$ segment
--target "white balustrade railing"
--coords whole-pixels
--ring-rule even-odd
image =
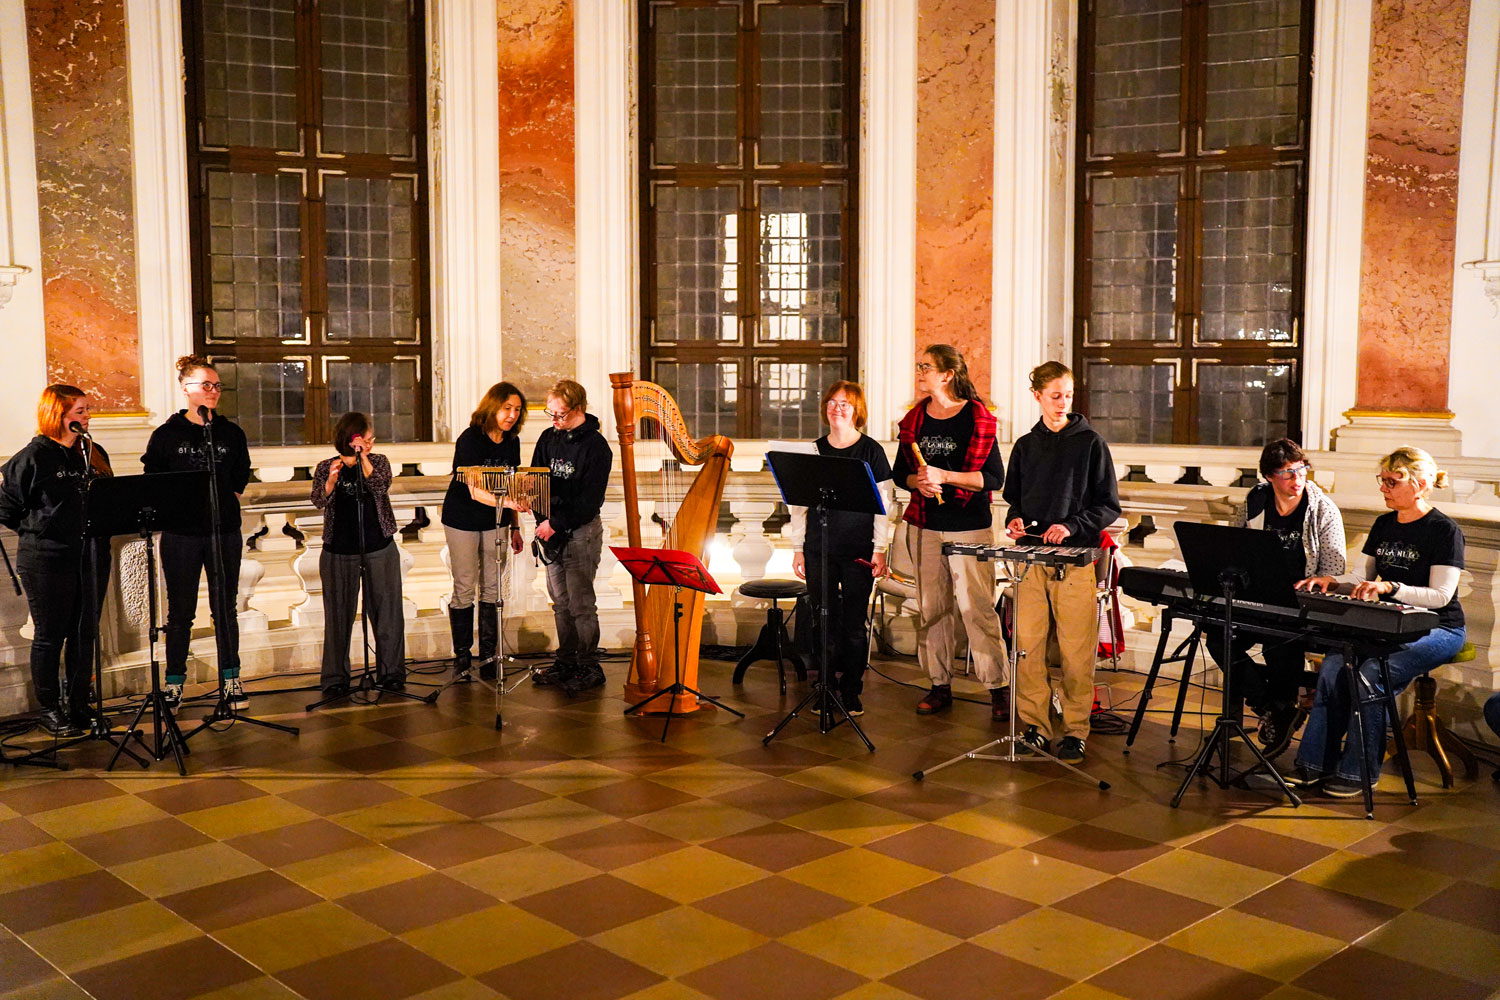
[[[307,470],[328,453],[322,448],[255,451],[257,480],[245,494],[243,536],[249,541],[240,576],[239,613],[248,676],[303,667],[320,655],[323,609],[319,571],[322,518],[307,496]],[[1253,473],[1259,449],[1122,446],[1113,449],[1129,526],[1126,560],[1156,565],[1176,555],[1172,526],[1175,520],[1226,520]],[[771,575],[790,576],[790,548],[777,528],[780,499],[753,443],[740,443],[723,500],[730,528],[714,537],[707,560],[726,595],[709,603],[715,640],[749,642],[763,620],[759,603],[734,594],[739,582]],[[393,445],[388,449],[393,466],[423,472],[394,479],[391,498],[405,536],[399,541],[409,645],[422,638],[438,656],[446,642],[446,604],[451,588],[440,511],[451,449],[445,445]],[[1474,699],[1500,682],[1488,655],[1500,591],[1500,461],[1449,461],[1453,497],[1440,498],[1441,506],[1460,521],[1470,542],[1462,595],[1479,658],[1457,671]],[[144,688],[147,638],[144,547],[140,539],[119,539],[104,626],[111,692]],[[505,581],[507,642],[542,645],[553,632],[544,574],[530,553],[531,518],[523,518],[527,549],[510,559]],[[1374,490],[1374,457],[1311,452],[1316,476],[1344,510],[1351,552],[1356,554],[1372,519],[1382,510]],[[29,705],[25,600],[0,593],[0,714],[25,710]],[[606,644],[621,645],[634,633],[630,580],[607,550],[595,578]],[[606,545],[626,544],[625,512],[617,473],[603,509]],[[640,527],[643,545],[660,544],[661,528],[651,517],[659,498],[643,478]],[[213,657],[210,619],[203,601],[192,652],[205,679]],[[895,598],[893,631],[909,630],[913,607]],[[1148,607],[1135,609],[1139,625],[1149,627],[1157,615]],[[158,623],[164,618],[164,591],[159,589]]]

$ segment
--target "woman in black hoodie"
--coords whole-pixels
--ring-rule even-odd
[[[552,425],[538,438],[531,465],[550,468],[550,510],[544,515],[539,512],[536,534],[540,550],[545,553],[548,589],[552,600],[559,645],[553,666],[533,673],[535,684],[556,684],[571,696],[605,683],[598,658],[599,626],[593,582],[602,554],[603,528],[600,514],[612,465],[612,452],[601,432],[598,418],[586,412],[586,390],[578,382],[564,379],[553,384],[546,397],[546,411]]]
[[[72,385],[54,384],[44,390],[37,406],[38,434],[0,469],[0,523],[19,533],[16,569],[23,584],[35,630],[30,652],[30,666],[43,727],[55,736],[79,735],[90,723],[91,668],[99,614],[108,577],[108,546],[83,539],[84,517],[83,497],[89,477],[113,475],[107,454],[88,439],[89,407],[87,394]],[[92,611],[86,614],[86,587],[93,583]],[[59,663],[64,667],[65,687],[59,685]]]
[[[160,538],[160,553],[167,598],[165,696],[173,712],[181,701],[200,581],[207,570],[210,610],[214,625],[222,698],[232,712],[248,708],[248,698],[240,682],[237,612],[237,594],[243,546],[239,497],[250,480],[251,464],[246,436],[239,426],[216,412],[223,388],[217,372],[206,358],[192,354],[177,360],[178,381],[187,404],[153,432],[142,460],[145,473],[209,470],[208,444],[211,437],[214,450],[219,519],[215,526],[207,509],[200,525],[185,531],[162,531]],[[222,558],[222,574],[215,571],[213,545],[216,534]]]
[[[1030,373],[1030,387],[1041,408],[1041,420],[1014,444],[1002,497],[1009,503],[1006,534],[1015,541],[1030,535],[1049,545],[1098,547],[1102,531],[1121,515],[1114,465],[1107,445],[1082,415],[1070,412],[1074,391],[1073,373],[1059,362],[1045,362]],[[1022,655],[1015,684],[1017,716],[1026,729],[1017,752],[1050,751],[1052,683],[1046,660],[1049,631],[1054,624],[1062,660],[1062,732],[1057,753],[1058,759],[1071,764],[1083,761],[1093,702],[1093,675],[1098,635],[1095,573],[1075,569],[1060,580],[1039,566],[1029,570],[1018,592],[1016,638]]]

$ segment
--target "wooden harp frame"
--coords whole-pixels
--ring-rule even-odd
[[[683,465],[700,467],[661,546],[686,551],[702,559],[716,527],[734,443],[722,434],[696,440],[691,437],[677,403],[664,388],[627,372],[610,374],[619,444],[629,546],[641,547],[640,505],[634,448],[638,423],[643,417],[655,420],[662,428],[671,454]],[[677,681],[696,688],[705,594],[659,585],[648,586],[632,580],[637,634],[623,695],[628,703],[642,701]],[[694,712],[699,706],[695,695],[687,691],[673,698],[672,712]],[[682,613],[674,649],[674,602],[681,603]]]

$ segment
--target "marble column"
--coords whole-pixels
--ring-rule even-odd
[[[502,355],[506,378],[518,385],[533,403],[541,401],[547,387],[560,377],[573,377],[577,367],[575,336],[576,233],[575,228],[575,173],[574,10],[572,0],[523,0],[501,5],[499,20],[499,80],[501,227],[500,273],[502,304]]]
[[[1448,397],[1459,155],[1470,4],[1451,0],[1375,0],[1371,25],[1363,248],[1360,288],[1356,407],[1349,415],[1352,424],[1338,433],[1339,447],[1380,452],[1404,439],[1442,452],[1458,450],[1457,433],[1449,424]]]
[[[78,385],[92,394],[95,411],[133,411],[141,408],[129,96],[124,0],[26,0],[26,27],[30,60],[40,217],[48,380]]]
[[[915,340],[917,350],[930,343],[949,343],[963,352],[978,391],[988,400],[991,389],[991,299],[992,295],[995,72],[995,0],[919,0],[917,51],[916,274]]]

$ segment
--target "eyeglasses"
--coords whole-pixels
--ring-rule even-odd
[[[566,419],[573,410],[569,409],[561,412],[556,412],[549,410],[544,410],[544,412],[549,419],[554,422]]]
[[[1305,477],[1310,474],[1310,464],[1304,463],[1298,465],[1272,472],[1270,476],[1277,479],[1286,480],[1296,477]]]
[[[852,404],[846,402],[830,401],[827,405],[826,409],[831,412],[853,412],[854,408]]]
[[[1390,490],[1395,489],[1408,480],[1404,477],[1399,478],[1381,475],[1377,475],[1376,478],[1380,487]]]
[[[200,385],[204,391],[210,391],[215,392],[222,391],[224,386],[222,382],[200,381],[188,382],[183,384],[190,385]]]
[[[920,375],[935,371],[937,367],[931,363],[921,362],[915,365],[916,373]]]

